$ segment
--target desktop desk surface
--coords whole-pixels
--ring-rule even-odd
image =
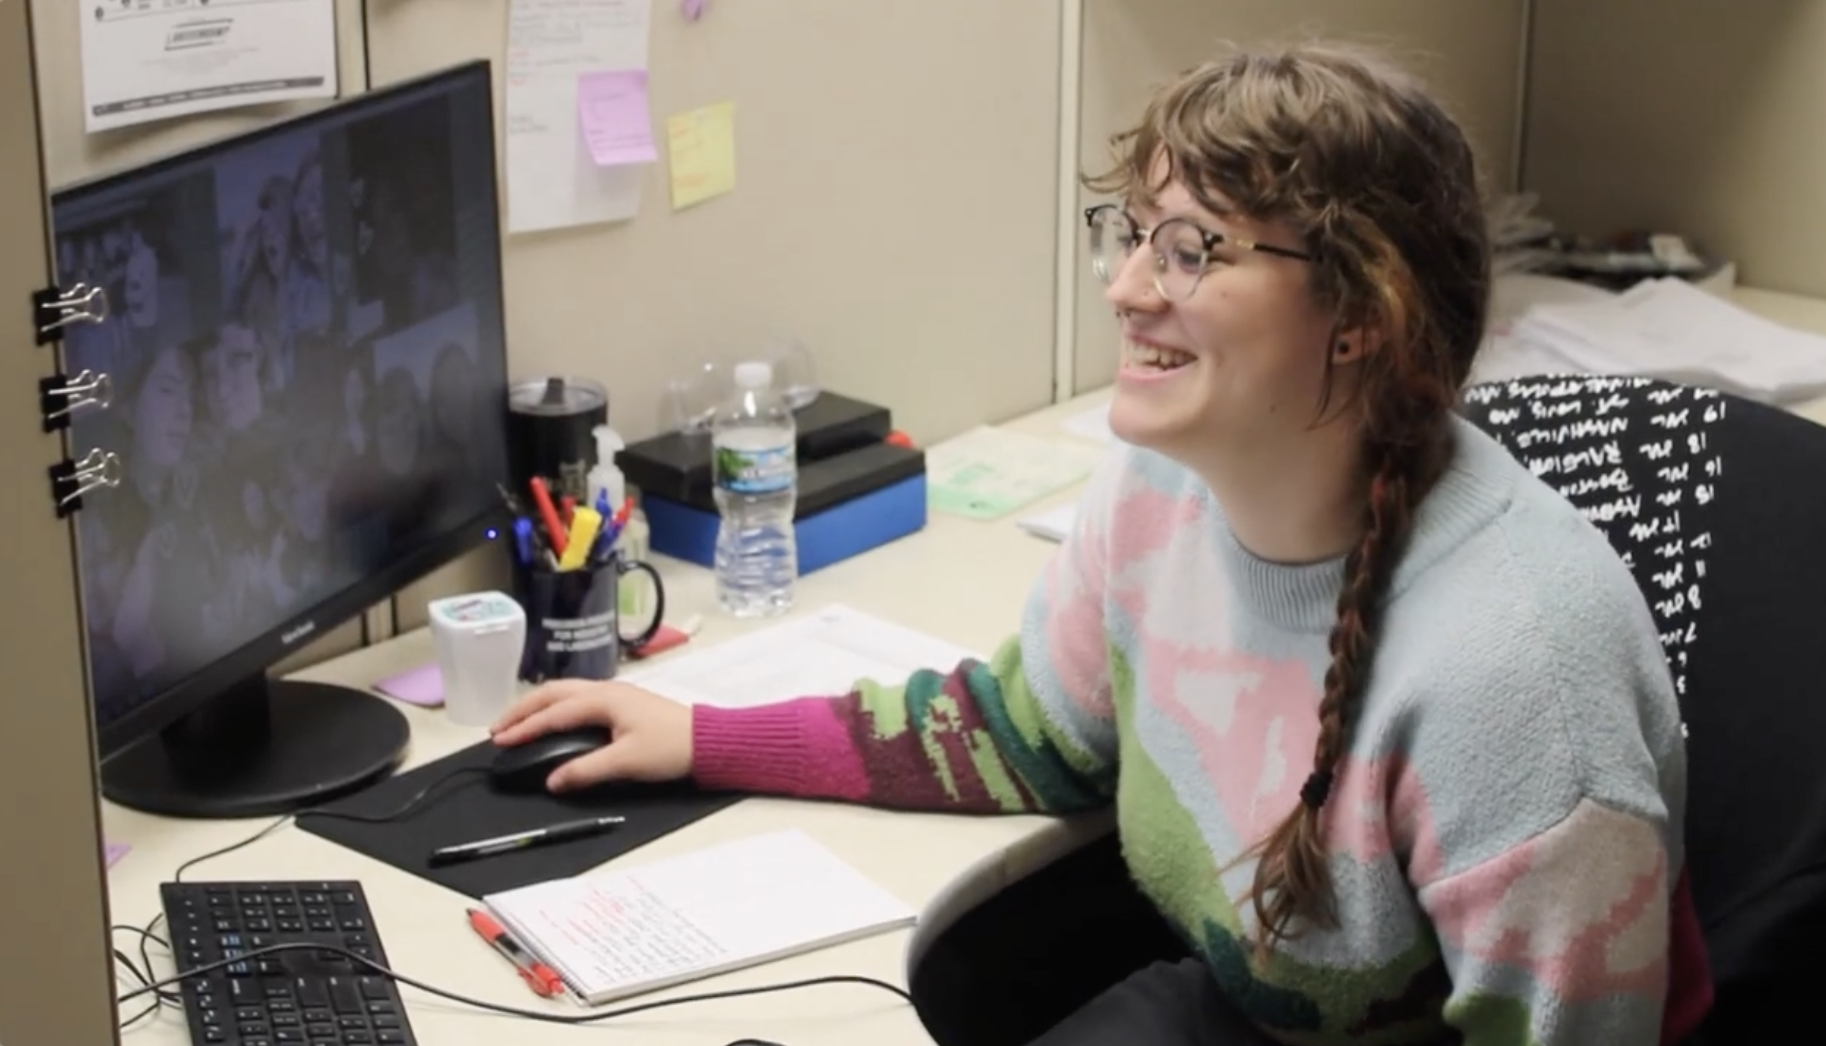
[[[1068,850],[1086,830],[1039,817],[977,817],[896,813],[840,805],[757,798],[743,801],[618,860],[631,864],[785,826],[801,828],[910,904],[927,909],[926,929],[978,896]],[[840,602],[987,654],[1018,626],[1021,607],[1053,545],[1018,530],[1013,517],[981,523],[934,512],[923,532],[801,579],[795,604],[804,611]],[[768,995],[682,1006],[602,1024],[570,1027],[491,1014],[404,988],[410,1018],[420,1042],[445,1046],[577,1042],[614,1033],[622,1043],[719,1044],[747,1036],[798,1046],[865,1042],[885,1046],[931,1042],[910,1006],[885,992],[864,986],[822,986]],[[507,1005],[575,1014],[585,1012],[569,1004],[543,1003],[527,992],[504,961],[471,932],[463,915],[469,899],[288,825],[240,850],[203,862],[185,874],[188,879],[358,879],[374,908],[377,929],[395,969],[443,989]],[[151,816],[106,803],[103,818],[108,840],[132,848],[108,873],[112,923],[144,926],[158,913],[158,887],[182,862],[246,839],[273,820],[187,821]],[[905,986],[910,929],[838,946],[651,995],[656,998],[835,974],[866,975]],[[701,613],[705,627],[683,653],[760,626],[718,612],[708,570],[657,556],[674,621]],[[317,665],[295,676],[363,687],[433,658],[429,635],[422,630]],[[430,761],[484,738],[482,730],[454,726],[438,711],[401,706],[413,726],[408,766]],[[1007,427],[1070,440],[1058,422],[1096,405],[1108,393],[1096,393],[1039,412]],[[183,1016],[169,1008],[125,1033],[123,1041],[148,1045],[188,1043]],[[1073,488],[1034,508],[1071,499]],[[155,947],[155,966],[170,970]],[[971,562],[969,573],[946,568]]]
[[[982,897],[1070,850],[1100,827],[1028,816],[983,818],[885,812],[841,805],[751,798],[619,859],[631,864],[781,827],[802,828],[907,902],[922,908],[921,925],[645,996],[654,999],[835,974],[867,975],[905,986],[907,951]],[[1018,530],[1012,518],[981,523],[934,512],[924,532],[802,578],[796,601],[805,610],[842,602],[986,654],[1016,627],[1025,596],[1053,546]],[[493,1015],[405,988],[410,1017],[421,1042],[439,1045],[568,1043],[613,1033],[625,1044],[717,1045],[748,1036],[793,1046],[930,1043],[912,1008],[882,991],[861,986],[823,986],[789,992],[682,1006],[597,1025],[564,1026]],[[467,898],[288,826],[245,848],[198,865],[192,879],[360,879],[373,903],[379,932],[398,971],[452,992],[518,1007],[576,1014],[583,1010],[532,998],[497,955],[472,934],[463,917]],[[271,821],[173,821],[107,805],[103,811],[107,838],[133,848],[109,873],[112,923],[144,925],[157,913],[157,887],[183,862],[248,838]],[[421,630],[299,672],[298,677],[364,686],[432,658],[429,636]],[[760,626],[729,619],[716,610],[709,571],[657,556],[677,619],[702,613],[705,626],[689,651]],[[402,706],[413,726],[408,766],[430,761],[483,738],[481,730],[455,727],[438,712]],[[1739,304],[1779,322],[1826,334],[1826,301],[1740,289]],[[1037,412],[1007,427],[1072,440],[1060,423],[1108,399],[1104,390]],[[189,1042],[182,1014],[168,1009],[126,1033],[125,1042],[153,1045]],[[1826,424],[1826,398],[1791,409]],[[1032,507],[1036,511],[1075,497],[1074,488]],[[963,561],[973,564],[968,573],[946,570]]]

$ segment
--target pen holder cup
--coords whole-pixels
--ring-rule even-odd
[[[664,618],[665,600],[662,580],[652,565],[617,554],[571,571],[515,564],[515,588],[526,617],[526,638],[518,676],[524,681],[536,683],[556,678],[608,680],[616,675],[623,647],[637,649],[652,640]],[[638,571],[649,575],[654,599],[651,618],[637,635],[623,634],[619,617],[619,587],[623,575]]]

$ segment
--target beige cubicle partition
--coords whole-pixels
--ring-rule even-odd
[[[662,384],[702,356],[753,352],[772,329],[790,332],[808,345],[825,386],[891,407],[900,426],[924,442],[1029,411],[1051,401],[1052,373],[1060,0],[758,0],[713,4],[699,22],[686,21],[675,1],[655,0],[650,51],[652,114],[662,135],[667,115],[706,104],[735,103],[737,184],[734,193],[677,213],[669,205],[664,160],[648,169],[641,212],[631,221],[505,238],[510,370],[515,378],[557,372],[595,377],[609,386],[615,425],[633,439],[655,432]],[[345,89],[359,87],[364,36],[376,86],[479,57],[502,61],[509,0],[339,0]],[[238,114],[92,138],[81,133],[77,5],[32,0],[44,19],[39,40],[54,185],[256,123],[272,113]],[[416,622],[427,594],[494,580],[471,562],[401,596],[405,624]]]
[[[1593,235],[1630,228],[1685,233],[1738,266],[1741,284],[1817,297],[1826,296],[1826,136],[1821,131],[1822,102],[1826,99],[1826,0],[1759,0],[1743,4],[1709,0],[1536,0],[1524,145],[1523,186],[1541,194],[1541,211],[1565,228]]]
[[[630,222],[507,238],[505,255],[511,368],[517,377],[561,371],[600,378],[610,389],[612,421],[630,438],[655,432],[662,383],[703,357],[751,352],[776,327],[804,340],[827,387],[891,407],[898,425],[924,443],[1037,409],[1052,398],[1060,1],[1050,0],[749,0],[712,4],[698,23],[684,20],[676,2],[654,6],[650,82],[654,119],[715,102],[735,105],[737,186],[732,194],[680,212],[670,209],[664,160],[647,172],[640,214]],[[370,38],[377,85],[478,55],[499,60],[505,44],[505,0],[373,4]],[[401,624],[418,624],[427,597],[500,580],[476,558],[400,595]]]
[[[37,84],[44,142],[46,185],[51,190],[114,172],[318,107],[323,102],[299,102],[259,106],[90,134],[84,129],[82,76],[80,70],[80,20],[88,7],[65,0],[29,0],[33,23],[33,41],[38,60]],[[361,0],[333,0],[337,8],[339,96],[360,94],[365,85]],[[288,658],[282,668],[289,671],[359,647],[365,631],[359,620],[330,631]],[[378,629],[387,616],[369,612]]]
[[[1079,150],[1081,169],[1101,170],[1108,162],[1108,136],[1137,118],[1152,86],[1177,71],[1216,55],[1228,42],[1242,45],[1312,37],[1332,37],[1375,45],[1429,81],[1473,137],[1489,187],[1503,192],[1513,185],[1514,131],[1520,109],[1525,0],[1279,0],[1234,0],[1224,3],[1188,3],[1183,0],[1087,0],[1082,7]],[[1117,328],[1097,282],[1083,263],[1082,223],[1066,248],[1074,255],[1076,305],[1068,388],[1081,393],[1107,385],[1115,376]],[[1090,194],[1080,191],[1080,205],[1091,203]]]
[[[42,430],[37,382],[57,371],[52,350],[36,344],[30,295],[49,284],[37,115],[29,35],[30,9],[19,3],[0,3],[0,161],[0,489],[7,491],[1,565],[8,596],[0,647],[7,687],[0,695],[0,864],[0,1042],[8,1046],[68,1046],[117,1042],[93,744],[82,670],[69,526],[53,509],[47,468],[63,459],[62,440]]]

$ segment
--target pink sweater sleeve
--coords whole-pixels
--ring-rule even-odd
[[[859,756],[833,706],[838,699],[808,697],[771,705],[735,710],[704,706],[694,707],[692,725],[694,778],[705,789],[799,796],[819,796],[856,801],[866,798],[869,786]]]
[[[692,715],[694,777],[708,789],[834,799],[913,809],[983,812],[1080,809],[1108,801],[1115,781],[1116,737],[1103,606],[1109,508],[1118,471],[1113,464],[1093,479],[1082,500],[1076,531],[1058,549],[1030,595],[1019,635],[1007,640],[988,661],[966,660],[947,672],[922,670],[896,686],[866,679],[845,695],[800,698],[769,706],[735,709],[696,706]]]

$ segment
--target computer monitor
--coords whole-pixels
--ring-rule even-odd
[[[249,816],[292,811],[374,782],[397,767],[408,741],[405,717],[385,699],[354,689],[268,678],[273,664],[432,569],[497,535],[505,516],[498,485],[506,479],[506,370],[492,91],[488,63],[477,61],[53,194],[52,215],[59,284],[103,287],[112,309],[106,321],[64,330],[64,372],[109,376],[111,403],[75,412],[68,435],[72,460],[96,449],[119,455],[122,483],[86,493],[74,518],[88,670],[105,796],[134,808],[181,816]]]

